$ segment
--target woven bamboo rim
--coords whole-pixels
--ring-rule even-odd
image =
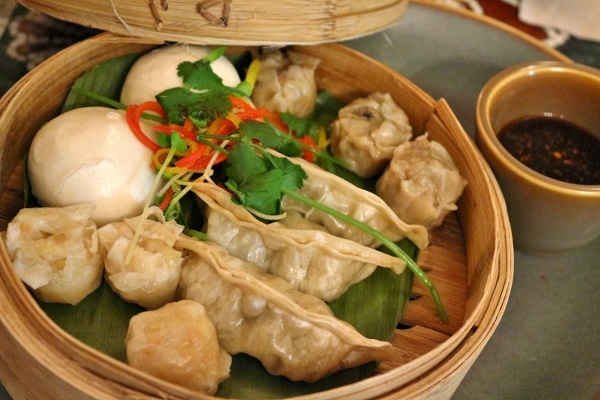
[[[420,264],[431,269],[430,273],[448,307],[450,323],[442,324],[437,320],[433,306],[425,289],[416,282],[414,290],[424,294],[418,305],[407,307],[404,321],[416,327],[397,333],[392,342],[401,356],[396,362],[381,365],[379,374],[351,385],[299,398],[303,399],[392,398],[449,398],[479,354],[496,327],[505,308],[512,280],[513,255],[511,234],[502,195],[487,165],[465,133],[444,100],[435,101],[409,81],[392,70],[338,43],[296,49],[322,59],[317,75],[318,85],[346,100],[377,90],[387,90],[406,111],[417,134],[428,130],[431,137],[446,146],[469,184],[459,204],[459,212],[449,217],[444,230],[434,233],[431,247],[421,253]],[[162,381],[132,368],[83,344],[60,329],[43,313],[14,272],[2,243],[0,247],[0,302],[4,305],[0,320],[0,336],[3,346],[0,356],[0,378],[13,398],[55,399],[60,397],[117,399],[128,398],[214,399]],[[7,188],[19,187],[19,174],[14,172],[19,165],[40,125],[54,116],[62,104],[71,83],[83,72],[99,62],[128,53],[145,51],[162,43],[156,40],[124,38],[110,34],[103,34],[78,44],[51,58],[21,80],[0,101],[0,190],[3,215],[14,215],[20,206]],[[461,235],[461,240],[448,243],[445,236]],[[401,358],[414,353],[414,359],[408,361]],[[37,383],[43,379],[43,388]]]
[[[19,0],[23,5],[54,17],[126,36],[157,38],[169,41],[205,44],[251,45],[310,44],[338,41],[369,34],[383,29],[398,21],[406,10],[409,0],[373,0],[369,1],[339,0],[314,1],[310,0],[280,0],[275,3],[270,0],[209,0],[201,1],[179,0],[145,0],[141,1],[119,0],[81,0],[68,2],[56,0]]]

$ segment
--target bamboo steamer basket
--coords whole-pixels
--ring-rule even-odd
[[[500,190],[488,166],[443,99],[436,101],[400,74],[360,53],[338,44],[322,44],[314,46],[296,46],[296,50],[322,59],[316,76],[318,85],[346,101],[376,91],[387,91],[406,112],[416,134],[427,133],[447,148],[468,184],[459,202],[459,209],[447,217],[443,225],[431,232],[431,245],[420,253],[419,262],[437,286],[448,312],[449,323],[440,323],[427,289],[415,280],[413,291],[418,299],[409,301],[401,323],[407,329],[397,329],[392,340],[397,356],[394,361],[381,364],[373,376],[353,384],[298,398],[304,400],[325,398],[330,399],[365,398],[449,399],[493,333],[505,309],[512,281],[513,255],[512,238],[505,206]],[[4,306],[0,318],[0,380],[14,399],[47,399],[66,398],[89,399],[215,399],[166,382],[139,371],[88,346],[69,335],[48,318],[17,276],[7,255],[4,243],[0,241],[0,303]],[[95,64],[124,54],[148,51],[164,42],[158,39],[126,37],[105,33],[79,43],[50,58],[19,81],[0,101],[0,216],[3,230],[22,205],[22,163],[34,135],[43,123],[56,116],[73,81]]]
[[[254,44],[259,45],[323,43],[360,36],[378,31],[396,22],[406,11],[408,0],[373,0],[367,1],[345,0],[279,0],[275,3],[271,0],[203,0],[199,1],[181,0],[84,0],[72,1],[42,0],[19,0],[23,5],[54,17],[126,36],[145,37],[159,37],[169,41],[205,44]]]

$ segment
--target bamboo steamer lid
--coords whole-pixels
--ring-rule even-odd
[[[323,1],[305,0],[216,0],[193,1],[189,0],[80,0],[76,1],[44,0],[19,0],[23,5],[56,18],[127,36],[157,38],[168,41],[220,45],[272,45],[325,43],[358,37],[379,31],[397,22],[406,11],[408,0],[373,0],[367,1],[345,0],[327,0]]]

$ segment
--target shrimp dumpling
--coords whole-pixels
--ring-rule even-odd
[[[388,168],[377,181],[376,192],[394,211],[401,218],[409,223],[422,225],[429,229],[439,226],[449,212],[457,209],[456,202],[461,195],[467,183],[459,171],[447,150],[438,142],[429,140],[425,134],[398,147],[395,151],[391,162]]]
[[[96,224],[90,219],[95,205],[88,203],[62,207],[23,208],[8,225],[5,238],[8,254],[21,280],[32,289],[35,296],[41,301],[63,303],[76,305],[99,286],[102,280],[103,266],[100,254]]]
[[[260,59],[260,69],[251,98],[258,107],[267,108],[280,113],[288,113],[301,118],[309,116],[313,111],[317,94],[317,87],[314,76],[320,60],[310,56],[292,51],[282,52],[277,49],[266,53]]]
[[[115,293],[125,300],[139,305],[148,309],[156,309],[175,299],[176,290],[180,277],[183,258],[181,252],[173,248],[177,236],[183,231],[183,227],[172,221],[165,221],[162,213],[157,207],[152,207],[148,214],[103,226],[98,230],[105,266],[105,275],[109,284]],[[148,218],[153,216],[156,220]]]
[[[364,178],[372,177],[380,173],[391,159],[394,149],[399,145],[411,139],[412,135],[412,129],[407,114],[394,101],[389,93],[384,93],[375,92],[364,98],[357,99],[341,109],[338,114],[338,118],[332,123],[331,142],[331,151],[335,157],[346,162],[349,170]]]
[[[202,305],[192,300],[182,300],[177,302],[170,303],[159,309],[140,313],[131,318],[125,342],[128,363],[135,368],[170,382],[211,395],[216,392],[220,383],[229,377],[232,357],[220,347],[215,328]]]

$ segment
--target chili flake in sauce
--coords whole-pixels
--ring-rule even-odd
[[[502,128],[498,134],[498,139],[507,150],[516,158],[530,168],[548,177],[570,183],[588,185],[600,185],[600,139],[587,130],[561,118],[540,116],[542,117],[525,117],[512,121]]]

